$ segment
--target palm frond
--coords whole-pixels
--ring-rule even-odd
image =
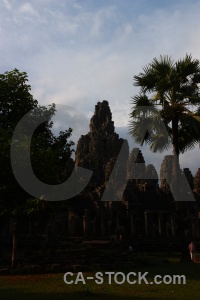
[[[133,105],[130,116],[131,120],[129,126],[129,132],[135,141],[141,144],[147,143],[152,151],[162,151],[168,149],[172,144],[172,138],[174,134],[174,130],[178,127],[177,139],[173,139],[173,146],[183,152],[194,147],[200,140],[200,95],[199,91],[200,75],[200,61],[196,59],[192,59],[191,55],[186,54],[184,58],[174,62],[170,56],[165,55],[158,58],[154,58],[151,63],[143,67],[143,72],[134,77],[134,85],[140,86],[141,95],[133,97]],[[191,111],[191,105],[193,110],[199,105],[195,113]],[[149,97],[146,96],[148,92]]]
[[[158,151],[162,151],[168,149],[170,145],[171,139],[168,133],[168,128],[163,121],[159,112],[154,106],[150,106],[144,107],[138,106],[140,107],[135,107],[131,115],[132,119],[129,124],[129,133],[132,137],[135,142],[141,145],[145,143],[149,145],[151,150],[154,152]]]
[[[166,74],[171,75],[173,71],[174,63],[170,56],[166,55],[163,56],[161,55],[159,60],[156,58],[153,59],[150,65],[154,74],[157,74],[162,75],[160,74],[168,75]]]
[[[190,55],[186,54],[186,56],[182,59],[178,60],[176,63],[176,68],[177,72],[182,79],[183,81],[187,81],[187,77],[196,73],[200,73],[200,64],[198,60],[196,59],[192,59],[191,53]]]
[[[193,138],[197,139],[199,138],[200,140],[200,116],[197,115],[193,113],[182,113],[181,118],[181,127],[184,128],[182,129],[187,128],[187,132],[191,134]]]

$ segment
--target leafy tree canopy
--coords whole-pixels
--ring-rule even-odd
[[[38,106],[38,101],[34,99],[31,93],[31,88],[28,82],[28,78],[27,73],[14,70],[0,75],[0,158],[0,201],[1,211],[18,214],[22,212],[22,208],[27,201],[31,196],[26,193],[18,184],[13,174],[10,157],[10,149],[13,133],[18,123],[24,115],[31,111],[29,120],[30,124],[34,124],[40,118],[41,114],[45,116],[47,121],[38,126],[33,135],[31,142],[31,161],[34,172],[39,179],[49,184],[58,184],[66,179],[66,164],[72,153],[73,142],[68,140],[72,133],[72,129],[60,132],[59,136],[54,135],[51,130],[53,124],[51,120],[56,111],[55,103],[48,107]],[[16,146],[22,149],[26,146],[26,137],[29,133],[29,125],[22,130],[23,138],[23,142],[16,141]],[[19,157],[19,159],[23,168],[23,157]]]

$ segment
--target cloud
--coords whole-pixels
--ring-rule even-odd
[[[11,10],[12,6],[11,7],[10,1],[6,0],[3,0],[3,3],[7,10]]]
[[[82,9],[82,6],[79,4],[75,2],[73,5],[74,8],[79,10]]]
[[[109,30],[110,23],[112,23],[116,16],[115,13],[115,7],[113,6],[108,6],[108,7],[101,9],[94,14],[91,14],[91,31],[91,36],[94,37],[99,37],[103,35],[103,38],[105,38],[106,32],[106,30]]]
[[[29,14],[33,15],[38,16],[38,14],[31,4],[28,2],[23,3],[20,7],[19,10],[19,11],[24,14]]]
[[[67,0],[63,1],[43,0],[28,1],[18,0],[9,1],[3,0],[0,4],[0,39],[4,42],[0,44],[1,58],[1,73],[17,68],[28,73],[33,95],[41,105],[53,102],[73,107],[77,109],[88,118],[93,114],[95,104],[104,99],[109,101],[116,127],[127,127],[131,105],[131,97],[138,93],[138,88],[133,86],[133,76],[142,71],[142,67],[161,54],[167,54],[176,59],[184,56],[186,52],[191,53],[193,57],[200,59],[200,42],[198,38],[200,29],[200,20],[199,15],[200,1],[168,1],[167,3],[154,1],[150,4],[146,0],[134,1],[81,1]],[[192,157],[186,156],[185,160],[195,168],[194,160],[198,161],[199,152],[197,150]],[[73,118],[67,118],[73,123]],[[148,157],[148,150],[144,150]]]
[[[89,130],[89,119],[79,111],[73,107],[71,107],[67,105],[56,105],[56,111],[55,116],[52,118],[53,124],[54,122],[52,130],[55,134],[59,134],[60,131],[68,130],[70,128],[74,129],[73,130],[71,140],[76,144],[78,143],[77,142],[81,136],[82,135],[87,134]]]

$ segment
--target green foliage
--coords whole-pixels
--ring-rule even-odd
[[[199,112],[200,100],[199,88],[200,80],[200,62],[196,59],[192,59],[191,55],[186,54],[184,58],[175,62],[168,56],[160,56],[160,59],[154,58],[151,63],[144,67],[142,73],[134,77],[135,85],[140,87],[140,94],[133,97],[131,114],[130,129],[130,133],[134,140],[142,145],[145,141],[149,145],[151,150],[155,152],[165,150],[172,146],[176,154],[182,153],[195,147],[200,142],[200,110]],[[164,138],[164,133],[165,129],[158,123],[158,113],[162,118],[169,138]],[[143,125],[148,125],[148,132],[142,132]],[[143,105],[147,108],[142,109]]]
[[[40,120],[41,116],[45,116],[46,121],[37,127],[31,139],[31,161],[33,170],[38,178],[48,184],[57,184],[67,179],[63,175],[67,162],[71,155],[73,150],[70,148],[75,144],[69,140],[72,133],[71,127],[67,130],[60,132],[59,136],[54,136],[51,130],[53,124],[51,120],[56,110],[55,104],[45,107],[39,106],[37,100],[34,100],[30,92],[31,88],[28,82],[28,75],[24,72],[20,73],[17,69],[0,75],[0,163],[1,168],[0,173],[0,214],[9,214],[13,216],[20,216],[27,213],[29,214],[35,210],[42,209],[44,202],[34,199],[27,201],[31,197],[20,187],[13,174],[10,157],[10,149],[13,133],[18,123],[25,114],[29,113],[29,117],[27,126],[21,130],[22,139],[14,141],[16,147],[20,150],[18,159],[20,162],[21,168],[25,168],[23,153],[28,146],[28,136],[30,136],[30,130],[34,124],[38,124],[38,120]]]
[[[20,72],[16,69],[12,70],[14,71],[8,72],[3,73],[5,74],[0,74],[0,128],[12,133],[13,129],[15,128],[16,124],[26,113],[32,109],[37,107],[38,101],[34,100],[32,95],[30,93],[31,88],[29,84],[27,84],[28,80],[28,75],[24,72]]]

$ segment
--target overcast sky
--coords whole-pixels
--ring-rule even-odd
[[[0,0],[0,51],[1,55],[0,74],[15,68],[27,72],[32,89],[32,93],[42,106],[54,103],[59,104],[61,109],[59,116],[55,121],[55,126],[63,130],[69,127],[75,128],[73,138],[77,140],[78,135],[88,133],[89,120],[93,113],[95,104],[105,99],[109,101],[116,129],[120,136],[124,137],[128,130],[129,115],[131,107],[131,97],[138,93],[138,88],[133,86],[133,76],[142,71],[142,67],[147,64],[155,57],[166,54],[170,55],[174,60],[184,57],[186,53],[192,54],[193,58],[200,58],[200,1],[194,0],[167,1],[149,0],[76,0],[32,0],[28,1],[20,0]],[[200,165],[200,149],[196,148],[192,153],[186,153],[181,156],[181,167],[189,167],[194,175]],[[141,148],[147,164],[152,162],[158,169],[164,155],[151,154],[149,150]],[[134,146],[128,134],[130,149]]]

